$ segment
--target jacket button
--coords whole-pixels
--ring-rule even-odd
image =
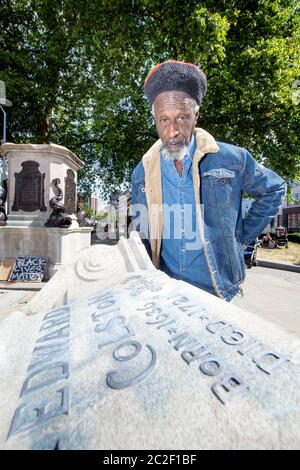
[[[225,179],[223,177],[220,181],[220,184],[224,184],[225,183]]]

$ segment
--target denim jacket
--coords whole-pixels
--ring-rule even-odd
[[[205,257],[216,295],[228,301],[234,297],[245,277],[245,270],[243,245],[247,245],[253,241],[276,214],[285,194],[285,181],[271,170],[256,162],[247,150],[233,145],[215,141],[211,135],[202,129],[196,128],[195,133],[197,147],[193,160],[193,181],[197,212],[197,224],[203,244]],[[154,265],[159,269],[162,228],[162,197],[160,159],[161,140],[158,140],[144,156],[133,172],[132,181],[132,202],[133,228],[137,230],[146,225],[140,222],[147,216],[148,230],[144,231],[143,237]],[[242,193],[247,193],[255,199],[246,218],[242,220]]]

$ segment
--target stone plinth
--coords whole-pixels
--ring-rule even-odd
[[[49,259],[48,268],[48,276],[52,277],[62,265],[70,261],[78,251],[90,246],[90,241],[92,228],[87,227],[81,228],[78,227],[65,229],[61,228],[50,228],[34,226],[25,227],[23,226],[10,226],[8,225],[0,228],[0,259],[11,258],[16,258],[19,256],[45,256]]]
[[[43,226],[49,216],[50,211],[49,200],[56,196],[52,182],[56,178],[60,179],[60,187],[63,191],[64,195],[62,203],[66,205],[66,189],[66,179],[70,181],[70,172],[74,177],[74,184],[76,184],[77,178],[77,171],[83,167],[83,162],[74,154],[65,147],[53,144],[21,144],[5,143],[0,149],[2,154],[6,156],[8,163],[8,196],[7,200],[8,212],[8,220],[7,224],[13,226]],[[30,184],[30,174],[35,176],[31,179],[34,183],[32,188]],[[75,202],[73,206],[76,211]],[[28,183],[28,188],[24,188]],[[75,225],[78,226],[75,220]]]
[[[295,449],[300,447],[300,339],[277,326],[181,281],[174,280],[153,268],[138,237],[133,232],[129,241],[122,239],[118,246],[95,246],[83,251],[59,271],[28,305],[29,313],[38,312],[28,316],[16,311],[0,323],[0,372],[2,379],[0,383],[0,446],[7,449]]]
[[[83,167],[83,162],[65,147],[52,144],[47,145],[19,144],[5,143],[0,149],[2,154],[6,156],[8,163],[8,186],[7,207],[8,219],[5,226],[0,227],[0,259],[13,258],[20,256],[43,256],[49,259],[48,275],[50,277],[65,263],[72,259],[77,251],[90,246],[90,239],[92,228],[79,228],[76,218],[76,193],[77,171]],[[72,224],[70,228],[48,228],[44,226],[51,212],[49,201],[56,196],[53,183],[54,178],[60,180],[59,187],[63,193],[62,204],[66,207],[66,211],[72,217]]]

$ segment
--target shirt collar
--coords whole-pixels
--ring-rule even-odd
[[[190,142],[188,147],[188,151],[187,156],[192,160],[195,152],[196,146],[196,140],[194,134],[193,134]]]

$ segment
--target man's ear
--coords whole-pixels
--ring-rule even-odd
[[[195,122],[197,123],[199,115],[199,111],[198,110],[195,114]]]

